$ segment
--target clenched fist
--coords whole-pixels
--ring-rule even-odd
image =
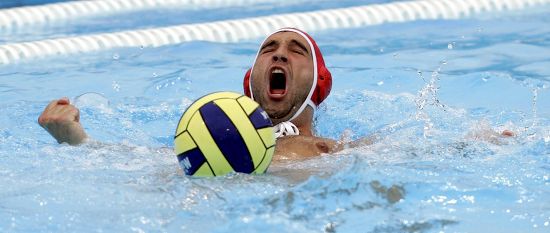
[[[72,145],[76,145],[82,143],[87,136],[79,121],[80,119],[79,110],[75,106],[71,105],[69,99],[65,97],[51,102],[49,104],[38,118],[38,123],[56,139],[60,143],[68,143]]]

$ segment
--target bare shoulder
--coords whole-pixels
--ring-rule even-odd
[[[335,148],[337,147],[337,143],[335,140],[324,138],[312,136],[296,135],[298,136],[289,136],[278,139],[277,138],[277,142],[275,152],[275,160],[282,159],[293,159],[306,158],[323,154],[331,153],[335,152]]]

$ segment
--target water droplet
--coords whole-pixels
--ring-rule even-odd
[[[381,53],[384,52],[384,48],[380,48],[379,50]]]
[[[144,48],[143,44],[142,46],[141,44],[140,49],[143,50]]]
[[[120,86],[117,82],[113,81],[112,83],[112,87],[115,91],[119,92],[117,91],[120,91]]]
[[[449,43],[447,47],[449,50],[452,50],[454,46],[453,45],[452,43]]]
[[[114,53],[116,54],[113,54],[112,58],[114,59],[112,60],[118,60],[120,57],[118,53]]]
[[[377,85],[380,86],[384,84],[384,81],[381,81],[377,82]]]
[[[506,213],[510,213],[511,211],[512,210],[508,209],[507,208]]]
[[[398,53],[393,53],[393,56],[394,58],[398,56]]]
[[[544,226],[549,226],[550,224],[548,221],[544,223]]]
[[[154,72],[152,75],[152,77],[157,77],[158,76],[157,73]]]

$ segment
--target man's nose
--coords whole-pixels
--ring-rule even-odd
[[[283,62],[285,62],[285,64],[288,60],[286,52],[282,51],[282,49],[277,50],[273,55],[273,58],[272,58],[274,62],[280,61]]]

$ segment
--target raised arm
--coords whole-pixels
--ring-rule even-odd
[[[80,117],[78,108],[70,104],[69,98],[61,98],[61,99],[52,101],[49,104],[38,118],[38,123],[57,140],[58,143],[67,143],[71,145],[77,145],[83,142],[88,137],[79,121]]]

